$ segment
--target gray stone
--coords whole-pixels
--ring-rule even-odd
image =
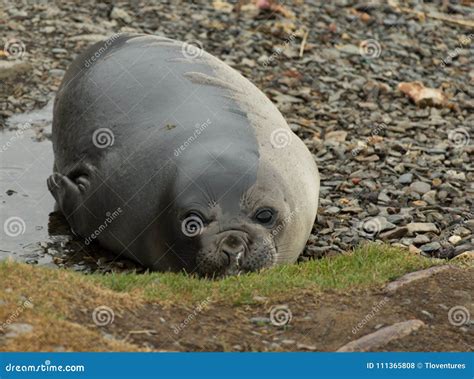
[[[342,210],[338,207],[335,206],[327,208],[324,212],[326,214],[333,215],[337,214]]]
[[[431,190],[427,192],[422,196],[422,199],[431,205],[435,205],[437,203],[436,198],[436,193],[438,193],[434,190]]]
[[[421,252],[430,253],[435,252],[440,249],[441,249],[441,247],[440,243],[435,241],[421,246],[420,249],[423,251]]]
[[[124,9],[117,7],[114,6],[110,15],[111,20],[112,19],[116,19],[121,20],[127,24],[132,22],[132,18],[130,16]]]
[[[431,187],[432,186],[428,183],[423,182],[419,181],[415,181],[417,182],[413,182],[410,186],[410,189],[415,192],[420,194],[424,194],[429,191],[430,191]]]
[[[8,338],[15,338],[21,335],[25,334],[30,333],[33,331],[33,327],[31,324],[25,323],[12,323],[5,328],[6,330],[5,337]]]
[[[464,227],[460,226],[455,229],[456,234],[460,235],[462,237],[466,237],[470,235],[471,235],[471,231],[468,229]]]
[[[437,233],[438,229],[435,224],[431,223],[410,223],[405,226],[407,226],[409,235],[413,235],[416,233],[434,232]]]
[[[398,182],[401,184],[408,184],[412,183],[413,179],[413,174],[411,173],[407,173],[402,175],[398,178]]]
[[[419,234],[413,239],[412,243],[415,245],[419,245],[426,244],[430,242],[430,238],[427,236],[423,234]]]
[[[405,236],[408,232],[408,231],[407,227],[399,227],[394,229],[393,229],[380,234],[379,238],[383,240],[398,239],[399,239]]]
[[[405,222],[410,220],[412,218],[408,215],[402,214],[395,214],[387,216],[387,221],[397,225]]]
[[[250,317],[250,322],[254,323],[255,324],[270,324],[271,321],[270,318],[266,317],[252,317],[251,319]]]
[[[59,69],[53,69],[49,70],[49,75],[55,77],[63,77],[65,73],[65,70]]]
[[[380,209],[375,205],[371,203],[367,205],[366,209],[369,215],[372,216],[376,216],[380,213]]]

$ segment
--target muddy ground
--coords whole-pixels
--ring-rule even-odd
[[[58,291],[53,300],[39,300],[34,290],[29,290],[34,304],[21,312],[19,320],[0,334],[0,350],[55,351],[125,350],[166,351],[336,351],[345,345],[364,336],[383,331],[387,327],[408,321],[420,324],[390,340],[386,337],[376,343],[362,342],[358,349],[364,351],[474,351],[474,324],[470,318],[474,311],[473,295],[474,291],[474,269],[451,267],[407,284],[392,291],[385,285],[362,290],[336,291],[292,291],[284,295],[275,294],[271,298],[255,297],[253,304],[230,304],[224,301],[216,302],[205,300],[196,304],[181,305],[177,303],[144,301],[136,294],[118,294],[91,286],[61,273],[52,281],[67,280],[73,286]],[[63,316],[50,319],[38,315],[51,305],[55,308],[45,313],[58,312]],[[271,310],[277,307],[280,313],[272,315]]]
[[[459,273],[453,278],[453,272],[443,273],[409,286],[389,296],[380,289],[361,292],[354,291],[344,294],[330,292],[317,294],[304,292],[285,297],[262,300],[262,304],[243,307],[229,307],[225,304],[213,304],[201,312],[181,330],[175,328],[194,312],[194,308],[177,309],[173,307],[168,309],[153,305],[149,305],[138,311],[134,318],[128,315],[103,330],[120,339],[125,338],[129,343],[142,347],[161,350],[200,351],[334,351],[351,341],[389,325],[408,320],[419,319],[427,325],[407,336],[369,350],[380,351],[474,351],[474,331],[472,326],[457,327],[449,323],[448,310],[453,306],[463,304],[473,310],[472,295],[474,291],[473,270]],[[291,312],[291,321],[282,327],[274,326],[268,318],[269,304],[275,304],[277,300]],[[381,309],[360,329],[356,330],[358,323],[373,311],[373,307]],[[166,319],[168,323],[159,323],[160,318]],[[80,323],[87,321],[78,317]]]

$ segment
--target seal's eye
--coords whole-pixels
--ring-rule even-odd
[[[267,226],[271,226],[273,224],[275,217],[275,213],[272,209],[268,208],[263,208],[256,211],[255,217],[256,221],[257,221],[262,224]]]

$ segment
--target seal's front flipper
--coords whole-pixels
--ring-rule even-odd
[[[55,173],[47,179],[48,190],[51,192],[55,199],[59,208],[71,224],[73,214],[75,213],[82,204],[83,200],[83,193],[88,185],[88,180],[80,177],[73,181],[66,176],[59,173]]]

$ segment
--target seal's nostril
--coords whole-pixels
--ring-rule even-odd
[[[229,266],[231,264],[232,258],[231,260],[231,255],[227,252],[226,251],[222,251],[224,257],[226,261],[225,260],[225,265]]]
[[[227,234],[221,241],[219,248],[220,253],[225,257],[227,266],[236,266],[238,267],[242,265],[246,254],[247,249],[245,240],[239,235],[233,234]]]
[[[226,264],[230,266],[233,262],[234,263],[238,266],[242,264],[245,254],[245,246],[241,244],[236,247],[229,247],[228,245],[224,244],[221,248],[221,252],[226,259]]]

